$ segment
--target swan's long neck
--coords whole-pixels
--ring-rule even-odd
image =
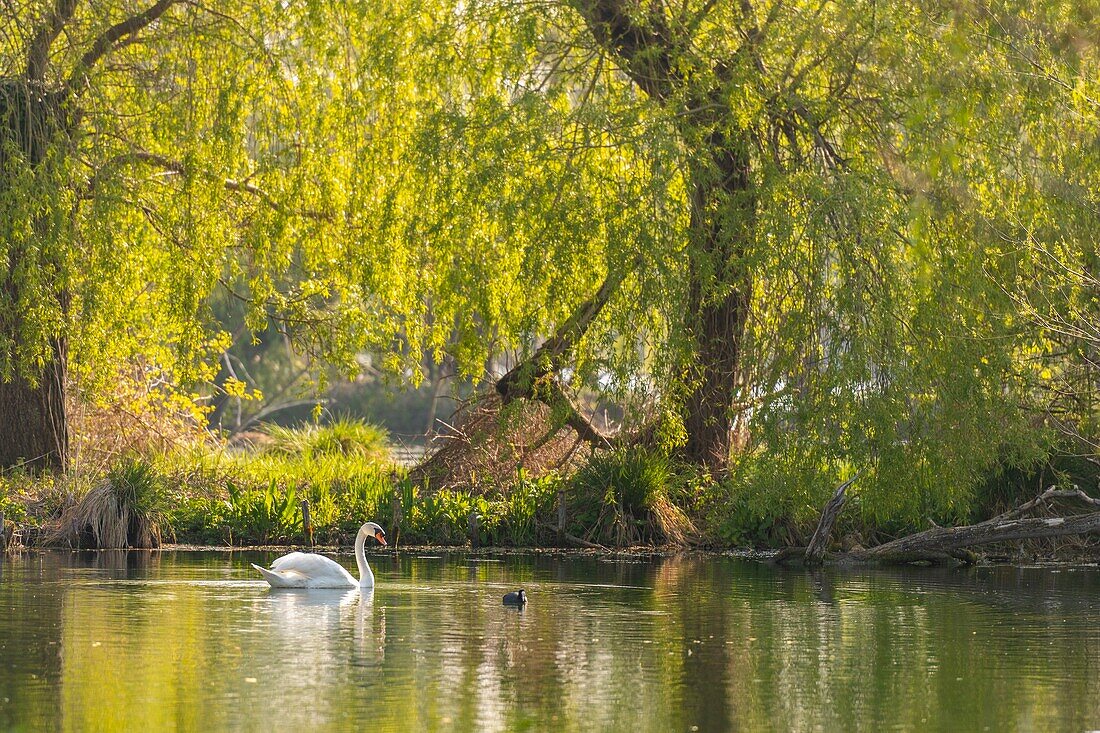
[[[374,583],[374,575],[365,558],[365,545],[369,532],[365,524],[358,532],[355,543],[355,555],[360,577],[360,587],[373,587]]]

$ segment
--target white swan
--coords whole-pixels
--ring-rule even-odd
[[[274,588],[347,588],[351,587],[374,588],[374,575],[365,558],[364,548],[367,537],[372,535],[382,546],[387,544],[384,531],[377,523],[367,522],[360,529],[355,540],[355,554],[360,576],[358,581],[342,566],[328,557],[313,553],[292,552],[273,561],[269,569],[252,564]]]

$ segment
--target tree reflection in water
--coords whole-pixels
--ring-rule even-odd
[[[1100,573],[1097,569],[979,568],[968,571],[789,571],[724,557],[604,558],[587,556],[421,557],[406,554],[380,565],[374,591],[272,590],[250,575],[247,563],[266,559],[253,553],[48,553],[5,560],[0,595],[0,698],[0,729],[349,729],[369,717],[377,730],[609,730],[906,729],[1094,729],[1100,724],[1100,633]],[[521,614],[500,604],[501,595],[517,587],[526,587],[531,601]]]

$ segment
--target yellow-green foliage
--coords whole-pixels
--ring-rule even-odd
[[[639,42],[673,45],[639,50],[633,61],[602,45],[582,11],[593,3],[489,3],[460,0],[362,0],[335,3],[234,0],[172,4],[158,22],[115,45],[90,69],[73,67],[103,30],[133,11],[133,2],[105,0],[92,8],[38,0],[14,4],[0,19],[0,68],[16,102],[30,38],[54,8],[80,7],[49,49],[43,91],[65,93],[72,129],[46,139],[41,161],[21,152],[10,134],[0,141],[0,261],[11,262],[0,289],[0,378],[39,374],[58,336],[68,341],[71,373],[91,394],[108,395],[120,370],[191,397],[213,374],[228,337],[208,316],[211,293],[229,289],[255,332],[275,321],[298,344],[349,374],[361,370],[360,355],[371,350],[384,371],[418,380],[424,360],[451,359],[461,374],[480,378],[493,350],[524,352],[564,323],[609,274],[621,283],[573,353],[568,377],[661,415],[663,443],[682,443],[681,415],[699,357],[684,316],[738,287],[749,296],[745,342],[728,333],[741,361],[725,376],[745,386],[733,405],[748,452],[731,480],[729,501],[753,515],[800,522],[847,467],[872,468],[859,499],[861,516],[920,523],[926,515],[964,517],[975,488],[996,464],[1029,465],[1049,447],[1050,423],[1095,432],[1096,266],[1100,57],[1090,4],[1060,0],[995,4],[711,2],[628,4]],[[341,482],[358,482],[356,505],[376,511],[387,476],[344,449],[360,439],[332,434],[289,458],[202,457],[203,470],[245,475],[240,501],[282,491],[332,487],[318,503],[339,507]],[[719,197],[692,215],[691,198],[732,150],[746,151],[744,197]],[[734,258],[715,262],[699,225],[717,220]],[[672,68],[667,97],[643,88],[647,64]],[[250,395],[242,381],[225,382],[232,395]],[[453,505],[477,511],[474,499],[455,495]]]

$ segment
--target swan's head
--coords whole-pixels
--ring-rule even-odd
[[[381,526],[373,522],[368,522],[363,525],[363,529],[366,533],[374,538],[380,545],[387,545],[387,542],[385,538],[385,533]]]

